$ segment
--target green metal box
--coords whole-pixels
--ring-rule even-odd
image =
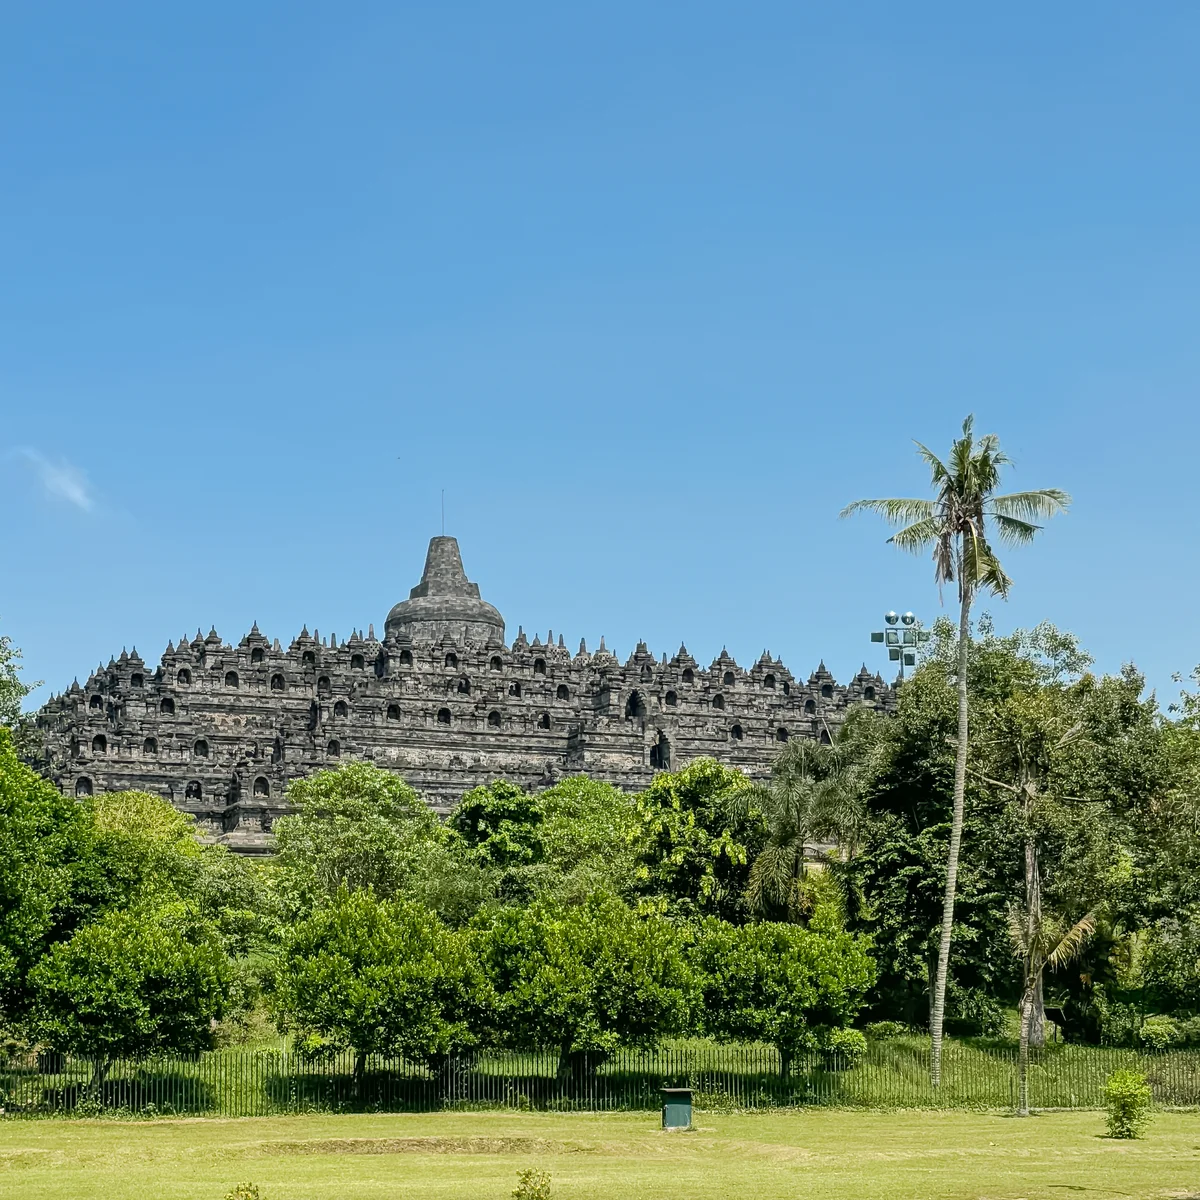
[[[663,1097],[662,1116],[662,1128],[667,1129],[689,1129],[692,1125],[692,1110],[693,1088],[660,1088]]]

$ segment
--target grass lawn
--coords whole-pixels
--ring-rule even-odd
[[[0,1121],[0,1196],[14,1200],[94,1198],[98,1200],[219,1200],[240,1179],[258,1183],[263,1200],[465,1197],[476,1200],[509,1198],[519,1170],[532,1164],[552,1173],[554,1197],[688,1200],[703,1198],[906,1200],[941,1198],[1200,1197],[1200,1113],[1158,1113],[1145,1139],[1123,1143],[1104,1138],[1101,1112],[1055,1113],[1022,1120],[1006,1115],[953,1112],[856,1112],[817,1109],[747,1115],[698,1114],[696,1132],[663,1134],[653,1113],[586,1114],[457,1113],[135,1121]]]

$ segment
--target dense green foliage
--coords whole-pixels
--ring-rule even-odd
[[[789,745],[766,786],[708,759],[660,774],[637,796],[580,776],[532,794],[503,779],[473,789],[444,824],[403,780],[369,763],[351,763],[291,784],[292,814],[277,822],[278,854],[263,863],[198,841],[191,819],[156,797],[130,792],[69,799],[21,762],[9,731],[0,726],[0,1021],[6,1036],[94,1058],[98,1077],[111,1057],[177,1051],[283,1030],[314,1057],[344,1049],[438,1064],[448,1055],[492,1047],[553,1049],[571,1074],[623,1047],[648,1047],[679,1034],[774,1043],[786,1066],[814,1049],[843,1064],[862,1051],[861,1021],[928,1023],[955,785],[958,636],[944,622],[888,718],[856,712],[832,745]],[[1200,695],[1185,689],[1171,720],[1132,669],[1097,677],[1076,640],[1048,626],[999,638],[984,617],[969,644],[971,726],[947,1009],[951,1030],[997,1035],[1018,1005],[1029,1041],[1041,1032],[1042,1003],[1057,1009],[1067,1038],[1163,1051],[1200,1042]]]
[[[111,895],[102,848],[85,811],[19,761],[8,730],[0,727],[0,894],[0,1018],[10,1022],[25,1014],[29,1000],[28,974],[50,945],[70,935],[83,917]]]
[[[642,894],[663,898],[670,912],[686,919],[714,915],[726,920],[743,921],[750,915],[746,895],[752,863],[765,843],[766,831],[761,812],[756,807],[733,804],[734,794],[748,785],[741,772],[710,759],[699,759],[673,773],[658,774],[648,789],[635,797],[636,819],[635,841],[639,852],[637,876]]]
[[[24,681],[20,674],[21,668],[20,664],[21,652],[13,643],[9,636],[0,634],[0,726],[12,728],[19,723],[21,716],[21,704],[24,699],[38,684]]]
[[[710,918],[700,928],[693,957],[702,999],[703,1031],[721,1040],[772,1042],[778,1049],[786,1072],[797,1053],[817,1048],[833,1049],[840,1044],[831,1034],[849,1024],[857,1014],[875,975],[866,939],[838,931],[821,931],[776,922],[738,926]]]
[[[117,1057],[138,1057],[162,1051],[187,1053],[211,1047],[213,1026],[229,1008],[233,987],[230,963],[212,932],[177,906],[162,910],[110,910],[97,920],[77,929],[69,939],[55,943],[33,969],[28,979],[33,998],[27,1027],[32,1037],[48,1045],[104,1063]]]
[[[1182,1041],[1200,1007],[1196,930],[1200,925],[1197,759],[1200,733],[1189,720],[1166,721],[1134,670],[1097,678],[1076,640],[1047,626],[1001,638],[984,618],[972,643],[969,670],[973,734],[948,998],[948,1023],[961,1032],[998,1033],[1005,1008],[1022,1000],[1022,961],[1014,951],[1014,923],[1028,945],[1030,902],[1027,860],[1036,865],[1036,937],[1048,965],[1038,978],[1049,1003],[1064,1007],[1068,1037],[1114,1044],[1138,1044],[1145,1017],[1157,1013],[1176,1015]],[[849,893],[853,927],[872,933],[881,978],[871,1000],[872,1016],[925,1023],[952,791],[955,644],[952,628],[939,624],[927,661],[905,685],[895,720],[878,723],[873,769],[864,792],[867,811],[859,852],[837,869]],[[1049,961],[1058,940],[1087,917],[1096,933]]]
[[[1122,1069],[1112,1073],[1106,1082],[1104,1090],[1109,1136],[1118,1139],[1138,1138],[1149,1123],[1152,1100],[1151,1090],[1145,1075],[1133,1069]]]
[[[277,854],[274,875],[283,918],[295,919],[318,905],[333,902],[343,888],[352,892],[370,888],[379,898],[411,897],[451,919],[466,919],[483,896],[487,883],[465,863],[450,856],[446,831],[420,796],[399,777],[367,763],[349,763],[337,770],[323,771],[290,784],[287,797],[297,810],[276,823]]]
[[[620,1045],[648,1046],[690,1029],[695,1000],[693,978],[685,953],[684,935],[678,925],[653,913],[637,914],[618,898],[598,891],[578,905],[560,906],[547,902],[499,911],[487,928],[482,951],[485,968],[496,998],[497,1020],[503,1042],[513,1046],[556,1046],[564,1058],[585,1053],[598,1056]]]
[[[448,820],[452,840],[461,861],[474,867],[488,882],[491,894],[503,902],[521,903],[543,896],[579,902],[599,887],[624,895],[632,888],[635,865],[632,843],[635,820],[629,798],[611,785],[580,776],[567,778],[540,793],[530,794],[504,779],[471,789]]]
[[[406,1057],[414,1061],[430,1062],[476,1045],[489,1022],[483,980],[467,934],[446,929],[434,913],[410,900],[380,900],[370,891],[347,892],[343,889],[331,905],[318,907],[284,936],[274,980],[273,1002],[283,1028],[295,1031],[311,1052],[353,1048],[361,1058],[368,1054]]]

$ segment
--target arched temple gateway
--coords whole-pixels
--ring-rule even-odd
[[[837,685],[823,664],[804,682],[767,654],[745,670],[724,651],[705,669],[683,648],[658,660],[642,642],[622,665],[604,646],[571,654],[560,639],[528,640],[522,631],[507,645],[503,618],[465,575],[455,538],[432,538],[421,582],[387,615],[383,640],[357,632],[342,642],[303,631],[286,649],[254,628],[233,647],[215,632],[168,645],[156,670],[127,652],[47,704],[37,717],[54,779],[70,795],[134,788],[160,794],[194,815],[201,830],[246,853],[266,851],[271,822],[288,809],[283,797],[288,780],[359,758],[400,774],[442,812],[472,787],[500,776],[536,790],[567,774],[585,773],[632,791],[646,786],[656,770],[675,769],[694,757],[711,756],[763,779],[783,744],[793,737],[828,739],[854,703],[889,709],[894,697],[880,677],[863,670],[846,686]]]

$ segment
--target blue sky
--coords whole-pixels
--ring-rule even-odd
[[[132,644],[154,662],[169,639],[211,624],[235,642],[254,622],[286,643],[305,624],[342,635],[375,621],[416,582],[446,489],[446,529],[459,537],[468,571],[515,629],[674,652],[681,640],[704,662],[726,645],[745,664],[767,647],[804,676],[823,658],[840,679],[882,658],[867,638],[887,608],[939,611],[929,563],[895,553],[875,520],[838,521],[849,499],[926,491],[912,437],[944,449],[969,411],[1016,459],[1012,487],[1063,486],[1075,503],[1034,548],[1011,553],[1012,600],[989,605],[1001,630],[1047,618],[1080,634],[1105,670],[1135,660],[1164,698],[1197,660],[1197,455],[1200,10],[1195,5],[693,4],[54,5],[6,9],[0,50],[0,508],[5,520],[0,625],[22,647],[40,699]]]

